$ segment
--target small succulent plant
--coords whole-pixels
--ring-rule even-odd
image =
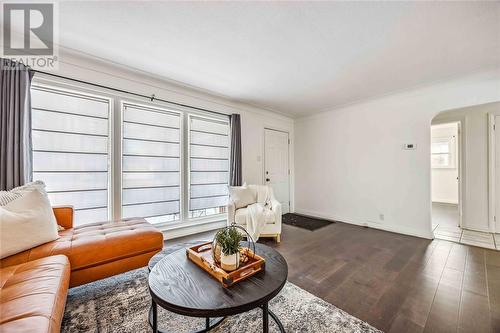
[[[238,229],[234,227],[230,226],[219,231],[216,236],[216,242],[220,245],[222,253],[225,255],[231,255],[239,252],[241,247],[240,243],[242,240],[242,236]]]

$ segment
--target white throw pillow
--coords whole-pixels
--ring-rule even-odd
[[[57,223],[52,208],[48,199],[41,191],[35,188],[25,193],[19,198],[0,208],[0,259],[4,258],[54,240],[58,239]]]
[[[46,185],[43,181],[38,180],[15,188],[9,191],[0,191],[0,206],[5,206],[10,202],[15,200],[21,197],[28,192],[34,189],[38,189],[44,196],[48,198],[48,196],[45,189]],[[57,224],[58,231],[62,231],[66,229],[65,228]]]
[[[9,191],[0,191],[0,206],[5,206],[10,202],[22,197],[22,195],[34,189],[38,189],[43,195],[47,197],[45,189],[45,185],[43,181],[37,180],[38,181],[31,182],[21,186],[14,188]]]
[[[230,186],[228,187],[230,198],[234,203],[236,209],[247,207],[247,206],[256,202],[256,193],[250,188],[245,185],[241,186]]]

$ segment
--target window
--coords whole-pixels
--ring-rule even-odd
[[[130,104],[123,104],[123,113],[122,170],[122,214],[123,218],[132,217],[144,217],[153,223],[160,223],[179,220],[180,214],[180,148],[181,144],[180,115],[163,109],[146,107]]]
[[[181,223],[186,220],[225,213],[228,196],[227,186],[229,182],[229,149],[230,143],[228,118],[209,115],[186,107],[181,108],[159,103],[139,103],[103,92],[104,97],[77,90],[69,90],[34,84],[31,91],[32,97],[33,179],[45,181],[52,205],[73,205],[75,209],[75,225],[121,218],[142,217],[154,224]]]
[[[75,209],[75,225],[109,219],[108,195],[109,191],[109,118],[110,100],[85,94],[67,92],[62,90],[37,87],[33,87],[31,91],[32,97],[32,131],[33,153],[33,179],[45,181],[49,197],[53,205],[73,205]]]
[[[196,116],[189,116],[189,167],[190,165],[189,184],[190,188],[189,195],[189,216],[190,218],[219,214],[225,212],[228,195],[227,188],[229,181],[229,125],[227,122]]]
[[[455,168],[455,154],[456,148],[455,137],[437,138],[433,138],[431,146],[431,162],[432,168]]]

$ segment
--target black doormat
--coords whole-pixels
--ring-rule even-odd
[[[333,221],[317,218],[302,215],[291,213],[287,213],[282,216],[282,223],[293,226],[305,229],[312,231],[322,228],[336,222]]]

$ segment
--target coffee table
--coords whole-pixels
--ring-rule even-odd
[[[185,248],[168,255],[158,254],[151,259],[149,266],[150,271],[148,283],[152,301],[149,317],[150,324],[154,333],[166,331],[158,329],[157,306],[178,314],[186,316],[206,318],[205,327],[197,332],[207,332],[220,324],[225,317],[245,312],[260,307],[263,314],[263,332],[267,333],[269,329],[269,315],[275,321],[281,332],[285,332],[284,328],[278,317],[269,309],[268,302],[276,296],[284,286],[287,280],[288,268],[286,261],[276,250],[261,244],[256,244],[256,253],[265,258],[265,271],[259,273],[228,288],[224,288],[220,283],[187,258]]]

